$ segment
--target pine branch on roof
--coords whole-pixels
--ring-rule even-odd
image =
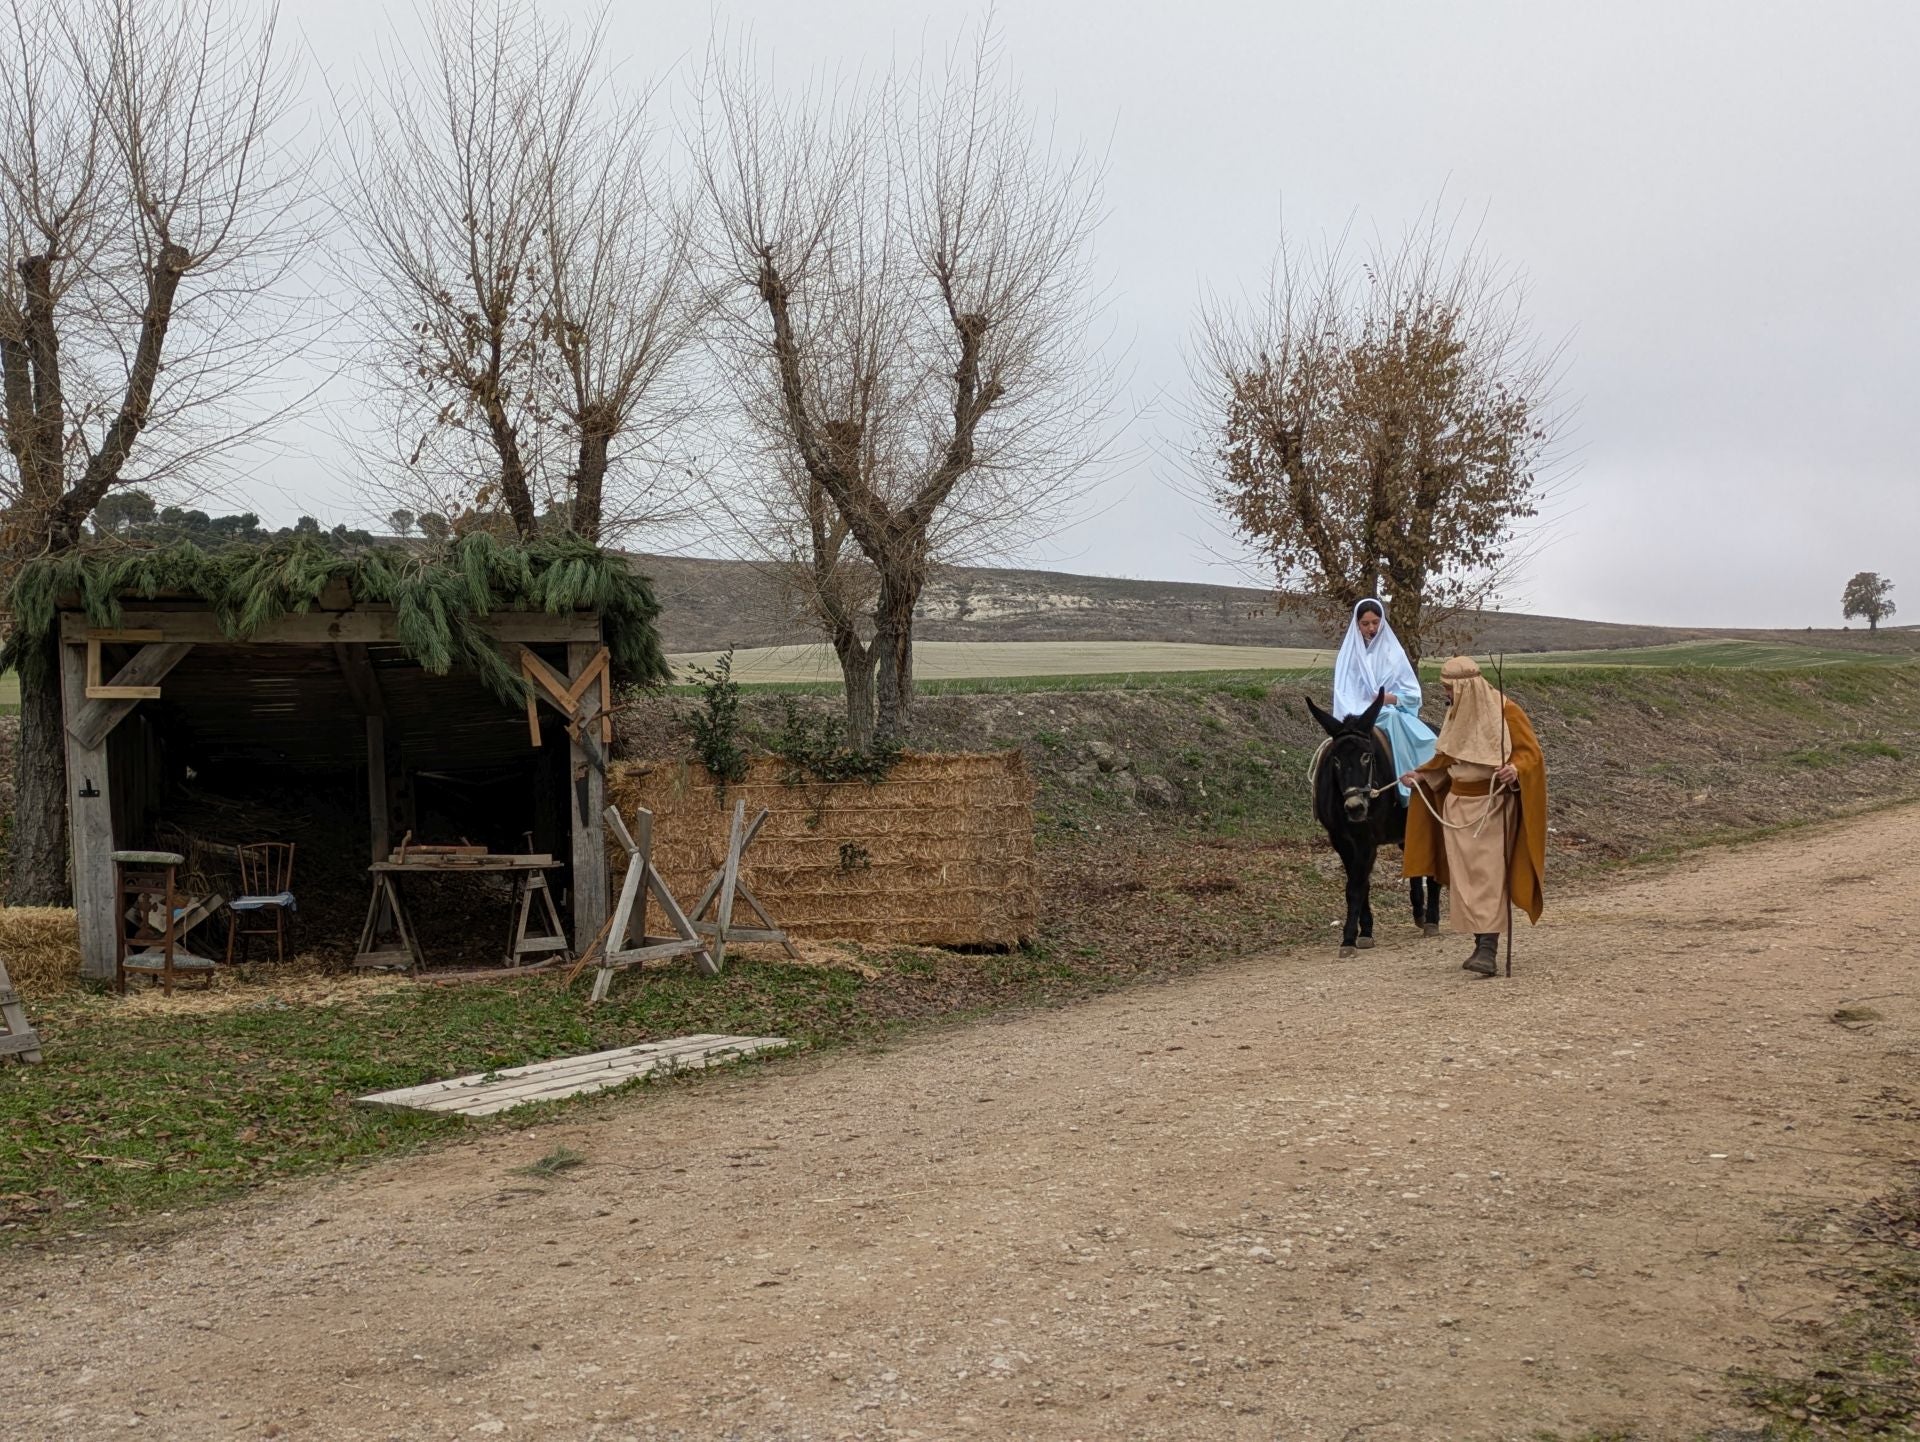
[[[545,537],[526,545],[504,543],[478,531],[432,551],[387,547],[346,554],[303,536],[207,551],[187,541],[149,549],[123,546],[78,549],[33,560],[21,568],[8,595],[16,624],[1,663],[32,673],[46,664],[43,642],[57,624],[62,599],[76,596],[91,625],[118,626],[123,602],[168,597],[202,600],[231,639],[244,642],[275,620],[315,608],[328,584],[343,579],[354,603],[392,606],[400,643],[422,668],[439,675],[459,666],[474,672],[504,702],[523,704],[527,689],[517,667],[509,665],[479,622],[496,611],[595,612],[600,615],[617,684],[656,684],[671,679],[654,623],[660,611],[649,581],[620,557],[572,536]]]

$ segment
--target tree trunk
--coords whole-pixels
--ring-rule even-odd
[[[870,750],[875,732],[875,667],[877,658],[875,648],[863,645],[850,629],[836,631],[834,644],[840,663],[846,700],[846,734],[849,748],[859,751]]]
[[[597,544],[600,536],[604,498],[604,481],[607,468],[611,432],[590,421],[583,421],[578,450],[578,464],[574,480],[572,503],[568,517],[570,529],[582,539]]]
[[[16,796],[10,848],[9,905],[65,906],[70,904],[64,735],[57,635],[46,639],[41,665],[21,668],[19,725],[15,749]]]
[[[925,578],[913,568],[883,568],[875,613],[876,629],[872,648],[878,659],[877,735],[882,739],[896,742],[904,738],[910,715],[914,689],[912,647],[913,614]]]
[[[1868,617],[1870,633],[1877,632],[1877,623],[1878,617],[1869,613]]]

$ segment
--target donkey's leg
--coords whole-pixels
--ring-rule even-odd
[[[1345,871],[1345,910],[1340,947],[1342,955],[1351,955],[1355,949],[1366,880],[1360,848],[1351,836],[1342,836],[1336,844]]]
[[[1369,839],[1359,844],[1359,863],[1355,869],[1357,876],[1357,895],[1353,904],[1357,907],[1359,922],[1359,934],[1355,943],[1358,948],[1367,949],[1374,945],[1373,932],[1374,917],[1371,908],[1371,878],[1377,855],[1377,846]]]

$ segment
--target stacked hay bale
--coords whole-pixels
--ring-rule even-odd
[[[629,819],[640,806],[654,812],[654,863],[682,905],[691,908],[724,857],[734,801],[745,801],[749,820],[764,806],[770,816],[745,860],[744,878],[785,929],[802,939],[1008,949],[1032,936],[1036,919],[1032,784],[1019,751],[991,754],[904,755],[881,782],[822,783],[796,774],[792,765],[776,757],[757,758],[743,781],[722,787],[698,764],[662,762],[617,763],[609,777],[609,797]],[[624,865],[624,855],[615,855],[615,877]]]
[[[48,907],[0,907],[0,959],[15,987],[29,997],[41,997],[78,988],[80,980],[80,955],[77,916],[72,909]]]

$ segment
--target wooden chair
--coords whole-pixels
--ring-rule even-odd
[[[276,959],[284,962],[290,915],[297,910],[292,888],[295,847],[294,843],[262,842],[236,846],[239,868],[240,894],[228,903],[229,922],[226,961],[234,962],[236,939],[243,961],[248,950],[246,937],[273,936],[276,944]],[[270,913],[273,925],[242,926],[243,918],[256,917]]]
[[[177,853],[161,851],[116,851],[110,854],[115,868],[116,924],[116,989],[124,994],[130,973],[160,979],[164,993],[170,994],[176,980],[196,973],[212,986],[214,962],[187,951],[179,942],[187,928],[180,923],[193,909],[181,906],[175,874],[184,859]]]

